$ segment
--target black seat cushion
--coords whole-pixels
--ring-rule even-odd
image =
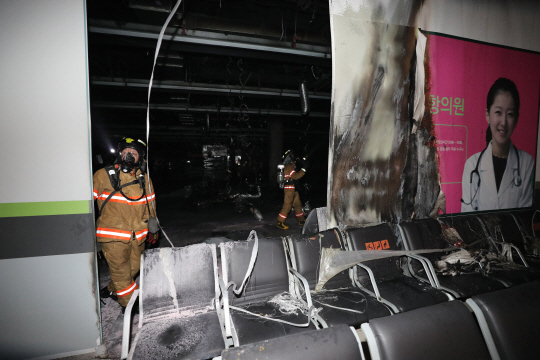
[[[403,233],[404,237],[403,241],[408,245],[406,247],[411,250],[434,249],[446,249],[449,245],[441,236],[441,228],[438,222],[432,219],[423,219],[425,220],[410,221],[399,223]],[[494,278],[487,277],[477,273],[471,274],[461,274],[457,276],[445,275],[438,274],[438,279],[441,286],[449,289],[455,292],[459,298],[464,299],[479,294],[506,288],[504,284]],[[433,263],[446,253],[441,253],[427,254],[423,255]]]
[[[511,286],[514,286],[527,283],[533,281],[540,280],[540,271],[534,268],[529,268],[519,265],[514,265],[517,267],[514,269],[505,269],[495,270],[489,273],[489,277],[502,281],[506,283]]]
[[[230,305],[240,305],[261,302],[275,295],[289,290],[289,278],[284,249],[280,238],[261,238],[258,242],[258,253],[253,270],[245,287],[245,291],[239,295],[235,295],[232,291],[232,286],[229,290]],[[254,241],[241,241],[237,242],[229,242],[221,244],[222,258],[227,261],[222,264],[227,272],[227,282],[233,281],[238,287],[242,282],[246,274],[251,258]]]
[[[536,227],[540,230],[538,222],[535,223],[534,220],[540,221],[540,217],[536,216],[536,219],[535,216],[536,210],[530,209],[526,209],[522,210],[515,210],[510,213],[515,217],[515,218],[520,227],[521,231],[523,231],[525,237],[530,238],[528,239],[533,239],[535,235],[534,233]]]
[[[540,353],[540,311],[538,306],[540,298],[540,282],[536,281],[499,291],[476,296],[472,298],[480,308],[484,315],[501,359],[536,359]]]
[[[525,210],[521,211],[504,212],[482,215],[482,219],[486,223],[492,237],[499,241],[503,241],[508,242],[516,246],[526,258],[528,265],[536,270],[540,270],[540,256],[534,254],[535,244],[535,232],[534,228],[538,228],[538,223],[533,224],[533,217],[535,213]],[[514,258],[515,262],[519,264],[520,260]],[[537,222],[540,217],[536,216]]]
[[[480,216],[486,225],[486,229],[494,239],[500,242],[502,241],[514,244],[524,252],[526,243],[522,233],[514,217],[508,212],[496,212],[498,213],[484,214]]]
[[[261,238],[258,242],[258,254],[250,277],[245,286],[244,292],[239,295],[234,294],[231,287],[229,294],[230,305],[236,306],[258,314],[299,324],[307,322],[307,316],[300,313],[285,315],[273,304],[267,302],[275,296],[289,291],[289,279],[284,247],[280,238]],[[307,327],[298,327],[260,318],[255,316],[231,309],[231,319],[240,344],[244,344],[310,330],[315,330],[315,326],[311,324]],[[227,281],[234,281],[239,287],[245,276],[251,257],[254,241],[229,242],[221,244],[223,267],[227,274]]]
[[[134,342],[133,360],[142,360],[153,359],[157,360],[168,359],[206,359],[215,357],[220,355],[225,346],[221,331],[220,324],[216,312],[210,312],[188,317],[176,318],[169,317],[155,321],[145,323],[139,331]]]
[[[313,304],[317,307],[323,307],[319,315],[331,326],[345,324],[356,327],[372,318],[391,315],[390,311],[385,306],[372,296],[360,290],[353,287],[347,271],[343,271],[328,281],[321,292],[312,293]],[[310,238],[304,235],[292,236],[289,244],[295,257],[297,271],[308,280],[311,291],[316,287],[318,277],[321,247],[342,248],[337,230],[329,230]],[[332,308],[337,307],[361,311],[361,313]]]
[[[270,320],[266,320],[262,318],[242,312],[231,309],[231,316],[238,339],[239,344],[242,345],[260,341],[298,333],[307,331],[316,330],[315,326],[311,322],[308,327],[298,327]],[[307,316],[303,315],[299,310],[297,314],[286,314],[279,310],[278,306],[272,303],[264,302],[260,302],[242,306],[242,308],[257,314],[298,324],[305,323],[308,321]]]
[[[268,340],[225,350],[222,353],[222,360],[250,360],[255,359],[278,360],[288,359],[301,360],[353,359],[361,359],[360,347],[351,329],[344,325],[336,327],[321,330],[314,332],[306,332]]]
[[[528,265],[536,270],[540,270],[540,256],[534,254],[534,238],[540,236],[540,215],[534,210],[529,209],[525,210],[515,210],[510,213],[515,219],[516,223],[519,224],[519,228],[522,233],[525,240],[525,245],[522,247],[518,246],[526,258]]]
[[[390,226],[386,223],[358,228],[351,228],[346,230],[349,239],[350,249],[354,251],[365,250],[400,250],[397,245],[397,240]],[[377,280],[389,280],[402,277],[403,272],[399,264],[399,256],[380,259],[362,262],[372,270]],[[357,270],[360,282],[364,284],[370,283],[369,277],[366,271],[362,269]]]
[[[455,291],[460,299],[465,299],[472,296],[488,292],[499,290],[506,288],[500,281],[480,274],[475,273],[473,274],[463,274],[456,276],[449,275],[445,276],[439,275],[438,279],[441,286]]]
[[[323,307],[319,314],[326,322],[330,326],[335,326],[344,324],[355,327],[359,327],[363,323],[375,318],[392,315],[390,311],[387,307],[372,296],[358,289],[348,288],[350,289],[340,289],[324,291],[311,294],[314,306],[318,308]],[[356,310],[356,312],[333,308],[335,307]]]
[[[515,244],[519,243],[523,248],[523,238],[515,220],[509,213],[498,213],[487,215],[471,215],[445,218],[443,222],[448,225],[455,228],[466,245],[469,245],[466,250],[474,251],[486,250],[495,253],[500,252],[500,246],[497,248],[495,241],[499,242],[503,241]],[[505,262],[497,263],[491,268],[488,277],[502,281],[510,286],[514,286],[536,280],[540,280],[540,272],[534,269],[523,266],[516,252],[514,262],[509,264]]]
[[[448,301],[448,296],[442,291],[435,288],[416,279],[409,277],[404,274],[397,257],[387,258],[367,261],[363,263],[372,270],[380,293],[382,297],[396,306],[400,312],[407,311],[421,307],[432,305],[442,302]],[[391,228],[387,223],[377,225],[346,230],[350,241],[351,250],[367,250],[377,248],[384,250],[399,250],[397,244],[397,240]],[[357,268],[359,280],[368,290],[373,291],[373,286],[365,269]]]
[[[382,360],[412,359],[417,360],[453,360],[457,359],[464,360],[490,359],[489,352],[473,316],[465,305],[459,301],[452,301],[426,307],[384,318],[375,319],[370,322],[370,326],[374,334]]]
[[[455,228],[457,232],[463,241],[464,245],[467,245],[467,250],[479,250],[486,249],[492,251],[498,251],[487,234],[485,225],[482,221],[480,216],[476,215],[462,215],[458,216],[450,216],[441,220],[447,226],[451,228]]]
[[[320,233],[312,237],[308,237],[304,235],[300,235],[292,236],[292,249],[295,256],[296,264],[296,268],[299,273],[307,279],[311,289],[314,289],[318,281],[320,257],[320,252],[321,248],[325,248],[342,249],[342,244],[338,230],[331,229]],[[326,289],[335,289],[345,287],[351,287],[352,284],[347,271],[342,271],[327,282],[324,287]]]
[[[398,310],[400,312],[408,311],[422,307],[444,302],[449,300],[448,296],[442,291],[437,289],[426,283],[424,283],[413,278],[409,278],[404,275],[402,278],[385,281],[377,283],[379,291],[382,297],[393,304]],[[373,291],[371,284],[366,286],[368,290]]]

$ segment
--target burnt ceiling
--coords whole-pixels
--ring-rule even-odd
[[[201,150],[202,145],[228,144],[240,137],[264,146],[268,141],[268,123],[274,121],[283,121],[285,147],[301,142],[328,143],[330,111],[331,75],[330,25],[328,1],[314,0],[265,1],[256,0],[184,0],[167,28],[155,70],[150,113],[151,129],[150,136],[151,148],[170,147]],[[128,134],[146,137],[146,107],[148,87],[158,35],[176,1],[140,0],[87,0],[89,63],[93,145],[94,152],[100,152],[116,142],[116,138]],[[308,92],[310,110],[307,115],[302,114],[301,97],[298,86],[304,81]]]

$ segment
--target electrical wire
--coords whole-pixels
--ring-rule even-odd
[[[314,71],[314,67],[312,64],[311,68],[313,77],[317,80],[319,80],[319,78],[315,75]]]
[[[182,0],[178,0],[176,4],[170,13],[159,34],[155,52],[153,65],[151,75],[149,82],[148,93],[147,109],[146,124],[146,145],[147,149],[146,154],[146,160],[148,164],[149,152],[149,144],[150,122],[149,108],[150,106],[150,99],[152,86],[155,68],[164,33],[170,21],[176,12]],[[162,231],[165,237],[169,242],[172,248],[174,246],[170,240],[161,226],[161,225],[157,216],[155,205],[155,201],[151,203],[159,227]],[[151,194],[153,191],[151,182],[149,182],[149,188]],[[147,170],[148,179],[150,177],[150,170],[148,165]]]
[[[244,97],[242,93],[244,89],[245,85],[251,76],[252,73],[250,72],[245,82],[242,81],[242,77],[245,71],[244,70],[241,65],[242,65],[242,59],[238,60],[237,65],[241,72],[239,76],[239,82],[241,86],[241,88],[238,97],[240,101],[238,120],[241,122],[246,122],[248,126],[249,129],[250,127],[251,126],[247,123],[249,120],[249,116],[247,113],[243,113],[243,108],[247,111],[249,110],[248,106],[244,103],[243,99]]]
[[[281,22],[282,28],[282,32],[281,36],[279,40],[280,42],[283,38],[284,32],[284,27],[283,12],[282,15]]]

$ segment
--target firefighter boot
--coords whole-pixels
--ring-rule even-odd
[[[103,299],[108,298],[110,298],[114,300],[114,301],[118,301],[117,295],[113,292],[111,292],[106,288],[108,287],[103,287],[105,288],[101,288],[99,292],[102,303],[104,304],[104,303]]]
[[[278,221],[276,225],[279,228],[285,230],[287,230],[289,227],[282,222]]]
[[[305,224],[305,220],[299,220],[298,223],[301,227],[302,226]]]

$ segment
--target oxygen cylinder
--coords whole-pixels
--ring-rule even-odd
[[[284,187],[285,180],[284,171],[284,166],[283,164],[279,164],[278,166],[277,173],[277,181],[280,188],[283,189]]]
[[[262,215],[258,209],[254,207],[253,207],[250,209],[253,214],[258,221],[262,221],[263,220],[263,216]]]
[[[306,214],[310,212],[311,211],[311,207],[309,201],[306,201],[303,208],[304,213],[306,213]]]
[[[309,113],[310,109],[310,103],[307,91],[306,84],[303,80],[299,85],[299,89],[301,101],[301,105],[302,113],[303,115],[307,115]]]

